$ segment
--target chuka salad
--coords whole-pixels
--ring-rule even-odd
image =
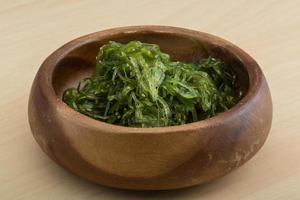
[[[161,51],[158,45],[144,43],[137,41],[132,41],[126,44],[123,44],[112,41],[101,47],[96,59],[96,69],[94,74],[80,82],[77,88],[70,88],[65,91],[63,95],[63,101],[72,108],[77,111],[92,118],[109,123],[114,124],[133,127],[160,127],[185,124],[209,118],[232,107],[241,98],[241,93],[238,89],[236,82],[236,76],[230,69],[228,65],[221,60],[211,57],[202,59],[197,63],[185,63],[171,60],[169,55]]]

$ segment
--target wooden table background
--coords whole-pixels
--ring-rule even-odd
[[[83,199],[127,200],[146,199],[179,199],[190,200],[195,199],[216,200],[220,199],[225,200],[300,200],[300,195],[300,74],[300,1],[294,0],[277,1],[265,0],[260,1],[240,0],[223,1],[213,0],[208,1],[174,0],[170,1],[154,0],[150,1],[144,0],[117,1],[105,0],[50,0],[46,1],[36,0],[0,0],[0,110],[0,199],[9,200],[28,199],[32,200],[51,199],[55,200],[66,199],[78,200]],[[31,135],[27,118],[27,103],[31,84],[40,64],[53,51],[70,40],[85,34],[117,26],[134,25],[144,24],[169,25],[190,28],[214,34],[233,42],[253,56],[261,66],[267,78],[272,92],[274,108],[274,117],[271,133],[265,145],[257,155],[248,163],[228,176],[212,183],[187,189],[172,191],[165,191],[139,192],[111,189],[87,182],[67,172],[50,160],[40,149]]]

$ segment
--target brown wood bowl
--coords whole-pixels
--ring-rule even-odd
[[[57,50],[48,57],[41,66],[35,78],[31,91],[29,103],[29,120],[33,135],[38,143],[47,155],[66,169],[88,180],[112,187],[142,190],[150,190],[173,189],[186,187],[207,182],[222,176],[237,168],[254,156],[264,143],[270,130],[272,118],[272,104],[269,89],[264,76],[258,64],[245,52],[229,42],[206,33],[180,28],[161,26],[134,26],[107,30],[87,35],[72,41]],[[93,72],[95,64],[95,57],[100,47],[111,40],[122,42],[127,42],[133,40],[158,44],[164,52],[170,54],[173,59],[190,62],[196,61],[200,58],[211,55],[222,59],[229,63],[238,75],[238,82],[245,95],[234,107],[227,111],[209,119],[183,125],[158,128],[132,128],[109,124],[95,120],[73,110],[62,101],[62,93],[68,87],[77,85],[80,80]]]

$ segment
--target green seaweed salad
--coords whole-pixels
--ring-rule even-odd
[[[210,57],[201,60],[197,63],[185,63],[171,60],[169,55],[160,51],[159,45],[143,43],[138,41],[132,41],[126,44],[111,41],[107,44],[102,46],[96,58],[96,70],[94,74],[80,82],[77,88],[70,88],[65,91],[63,95],[63,101],[76,111],[98,120],[114,124],[133,127],[157,127],[179,125],[205,119],[211,117],[232,107],[239,99],[241,94],[236,84],[236,76],[224,62],[219,59]]]

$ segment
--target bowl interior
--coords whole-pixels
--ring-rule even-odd
[[[237,75],[239,87],[243,94],[247,93],[249,86],[249,77],[245,66],[235,54],[224,46],[218,44],[205,37],[201,38],[194,38],[189,35],[178,33],[158,32],[152,31],[154,32],[131,32],[126,34],[122,33],[110,35],[102,38],[100,37],[96,37],[92,40],[87,36],[86,42],[71,50],[57,62],[52,75],[52,83],[55,91],[59,98],[61,98],[65,89],[72,87],[76,87],[80,80],[88,76],[94,72],[95,68],[95,59],[100,47],[111,40],[123,43],[126,43],[133,40],[138,40],[142,42],[151,43],[159,45],[162,51],[169,54],[173,60],[188,62],[196,62],[200,59],[205,57],[212,56],[223,60],[230,65]],[[84,36],[81,40],[84,40]]]

